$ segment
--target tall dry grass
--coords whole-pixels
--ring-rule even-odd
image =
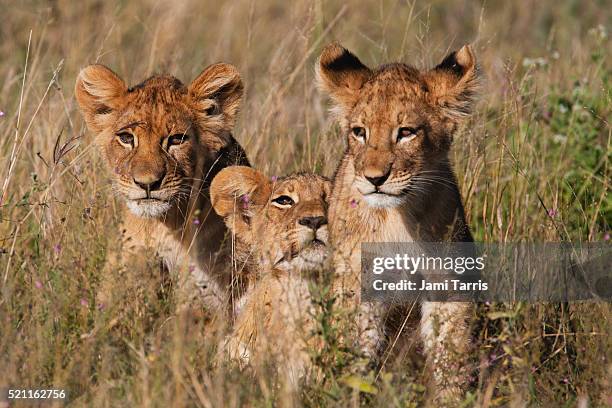
[[[436,64],[448,51],[470,41],[475,47],[487,82],[475,117],[456,140],[453,155],[470,224],[478,241],[609,241],[612,207],[610,196],[610,26],[612,9],[606,1],[430,2],[392,1],[370,2],[195,1],[31,1],[3,2],[0,29],[0,181],[0,386],[66,388],[72,406],[267,406],[289,402],[277,389],[275,376],[241,372],[231,367],[212,367],[217,334],[174,318],[172,294],[159,293],[159,279],[152,273],[148,280],[119,282],[123,300],[111,310],[97,310],[94,297],[107,249],[119,251],[116,239],[120,203],[111,198],[107,176],[77,110],[72,88],[79,69],[92,62],[105,63],[133,84],[156,72],[168,72],[188,83],[208,64],[222,60],[237,65],[247,87],[236,135],[255,166],[272,175],[307,169],[331,176],[345,144],[327,113],[328,104],[313,84],[313,64],[323,44],[337,38],[370,65],[401,59],[422,68]],[[516,305],[488,305],[479,310],[476,359],[481,363],[465,405],[611,406],[610,304],[602,303]],[[420,368],[402,364],[389,366],[376,376],[347,381],[352,362],[334,347],[334,329],[324,333],[330,345],[316,358],[326,377],[306,384],[300,400],[307,406],[411,406],[423,401],[426,375]],[[332,311],[322,295],[320,306],[322,322]]]

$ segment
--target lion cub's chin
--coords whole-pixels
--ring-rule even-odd
[[[329,253],[328,247],[322,243],[311,243],[297,254],[289,261],[285,261],[278,265],[281,269],[285,269],[291,272],[310,272],[320,270],[324,268],[328,259]]]
[[[171,208],[171,204],[169,202],[153,199],[127,200],[127,201],[127,205],[131,212],[135,215],[144,218],[157,218],[163,215]]]
[[[365,202],[369,207],[378,208],[394,208],[400,206],[404,202],[404,198],[401,196],[393,195],[378,193],[370,193],[372,194],[362,195]]]

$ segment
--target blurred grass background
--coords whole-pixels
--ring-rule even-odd
[[[611,43],[612,4],[608,1],[407,1],[353,2],[250,0],[224,1],[1,1],[0,37],[0,325],[0,387],[66,388],[72,406],[267,406],[289,404],[277,388],[275,376],[236,371],[233,367],[213,367],[212,357],[218,334],[202,323],[194,325],[174,318],[171,297],[158,295],[158,276],[118,283],[124,295],[122,303],[106,311],[97,310],[94,296],[108,248],[119,251],[116,239],[120,203],[111,198],[108,179],[76,107],[72,89],[79,69],[93,62],[105,63],[132,85],[155,73],[167,72],[188,83],[208,64],[220,61],[234,63],[242,74],[247,89],[235,134],[254,165],[272,175],[307,169],[331,176],[345,144],[327,113],[328,102],[315,88],[313,65],[323,44],[338,39],[370,66],[400,60],[422,68],[434,66],[450,51],[468,42],[474,45],[486,81],[476,115],[456,139],[453,156],[469,220],[476,239],[488,242],[543,241],[609,241],[612,209],[610,193]],[[528,304],[485,305],[478,312],[477,356],[480,366],[465,406],[612,406],[611,383],[610,305],[604,303]],[[316,360],[327,376],[307,383],[299,398],[306,406],[413,406],[423,401],[425,374],[400,363],[387,368],[376,378],[347,381],[347,363],[329,346]],[[321,313],[324,318],[330,306],[321,301]]]

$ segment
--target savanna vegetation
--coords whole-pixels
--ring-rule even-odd
[[[339,39],[368,65],[400,60],[422,68],[434,66],[449,51],[469,42],[474,46],[485,79],[475,115],[456,138],[452,155],[474,239],[486,242],[609,241],[612,227],[611,168],[612,43],[609,38],[612,8],[608,1],[428,1],[389,0],[366,2],[243,0],[224,2],[182,0],[177,2],[129,1],[3,0],[0,39],[0,387],[66,389],[70,406],[205,406],[271,406],[289,404],[274,375],[215,364],[215,350],[221,334],[212,324],[176,318],[172,293],[162,286],[152,257],[150,272],[115,282],[120,302],[101,309],[94,299],[107,253],[120,250],[117,238],[121,201],[113,196],[105,170],[77,108],[73,90],[78,70],[95,61],[111,67],[132,85],[155,73],[169,73],[188,83],[208,64],[220,61],[234,63],[242,74],[246,92],[235,134],[255,166],[272,176],[303,169],[331,176],[346,142],[328,113],[329,102],[315,87],[313,65],[323,45]],[[611,305],[604,302],[483,304],[476,315],[473,383],[463,406],[612,406]],[[305,382],[299,398],[305,406],[419,406],[425,398],[427,375],[420,365],[398,360],[365,374],[358,351],[339,347],[340,328],[334,326],[334,301],[324,284],[312,288],[317,304],[318,331],[326,347],[312,355],[322,375]]]

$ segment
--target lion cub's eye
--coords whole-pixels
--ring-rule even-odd
[[[181,144],[188,140],[188,135],[184,134],[176,134],[168,137],[168,146],[176,146]]]
[[[416,136],[418,131],[418,129],[417,128],[409,127],[402,127],[398,129],[397,139],[397,143],[398,142],[402,140],[408,140]]]
[[[361,141],[364,141],[366,136],[366,129],[362,127],[353,127],[351,130],[352,135],[356,138]]]
[[[134,137],[131,133],[127,132],[122,132],[117,134],[118,139],[121,144],[126,145],[132,147],[134,146]]]
[[[280,208],[289,208],[294,205],[294,200],[290,197],[286,195],[282,195],[277,197],[272,200],[272,204]]]

